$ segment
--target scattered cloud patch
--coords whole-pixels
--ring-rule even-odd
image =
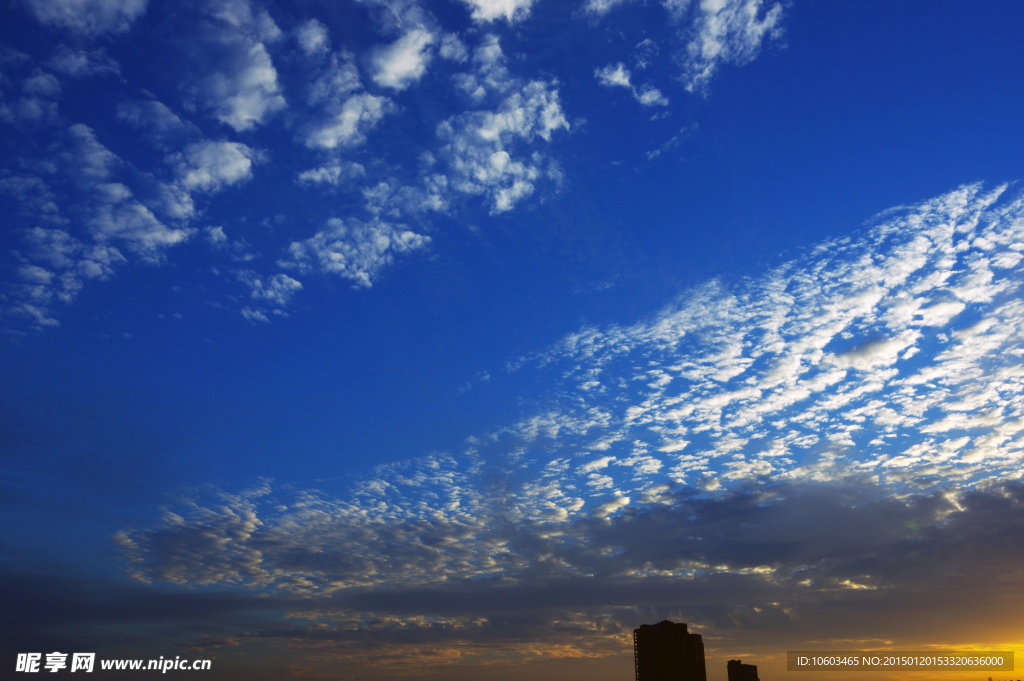
[[[631,80],[631,75],[628,69],[621,62],[614,66],[609,65],[601,69],[595,70],[595,76],[602,85],[609,87],[623,87],[628,89],[632,89]]]
[[[88,36],[110,33],[122,33],[128,31],[134,21],[141,17],[147,9],[148,0],[25,0],[39,22],[48,25],[66,29]]]
[[[595,76],[601,84],[607,87],[621,87],[630,91],[638,102],[644,107],[661,106],[667,106],[669,102],[658,89],[648,84],[643,85],[639,88],[634,87],[631,82],[631,73],[621,61],[614,66],[609,65],[601,69],[595,70]]]
[[[330,164],[311,169],[300,173],[297,180],[300,184],[327,184],[336,186],[348,181],[354,180],[365,176],[366,172],[362,165],[354,162],[336,162]]]
[[[0,51],[0,65],[8,67],[6,73],[0,72],[0,122],[13,126],[21,132],[26,132],[59,125],[60,121],[57,102],[61,94],[61,86],[56,77],[34,65],[28,55],[10,50]],[[8,94],[3,91],[8,88],[13,91]],[[20,78],[20,84],[11,82]]]
[[[634,51],[633,61],[637,68],[641,69],[645,69],[650,66],[654,58],[661,51],[657,44],[649,38],[647,38],[638,43]]]
[[[243,318],[255,324],[256,322],[269,323],[269,318],[262,311],[253,309],[248,306],[244,306],[240,312]]]
[[[120,66],[118,62],[109,56],[102,47],[88,50],[74,50],[65,45],[60,45],[52,57],[46,62],[46,66],[54,71],[76,78],[106,76],[120,76]]]
[[[192,142],[167,157],[169,181],[161,181],[151,175],[141,174],[99,141],[94,130],[80,123],[61,132],[54,153],[43,167],[50,181],[37,174],[0,174],[0,191],[15,199],[36,224],[25,233],[25,249],[17,252],[23,263],[21,280],[8,311],[35,326],[55,326],[54,305],[72,303],[86,281],[113,278],[116,267],[134,260],[151,264],[165,263],[168,251],[187,241],[197,230],[188,223],[200,213],[195,203],[200,195],[210,195],[250,180],[254,166],[265,159],[264,153],[237,142],[217,141]],[[201,134],[157,101],[130,101],[119,104],[118,114],[122,121],[145,128],[148,139],[159,147]],[[225,245],[234,261],[250,261],[254,256],[243,240]],[[207,230],[207,239],[217,247],[223,229]],[[71,207],[67,218],[58,205],[63,202]],[[60,200],[52,184],[56,183],[64,197]]]
[[[164,209],[176,219],[189,219],[195,217],[194,194],[215,193],[229,186],[243,183],[251,179],[253,165],[264,160],[264,154],[241,143],[222,141],[205,141],[188,145],[183,151],[166,158],[177,178],[174,183],[163,185]]]
[[[493,22],[502,18],[510,23],[515,23],[524,19],[528,16],[535,0],[464,0],[465,4],[470,7],[473,20],[479,23],[486,22]]]
[[[238,280],[250,288],[252,299],[272,306],[279,309],[283,309],[287,307],[296,293],[302,289],[302,283],[284,274],[278,274],[265,278],[260,276],[252,270],[241,270],[234,273]]]
[[[93,130],[82,124],[75,124],[66,131],[67,147],[59,156],[80,190],[89,196],[91,217],[87,221],[92,237],[100,244],[113,240],[119,241],[146,261],[157,262],[164,260],[165,249],[186,241],[193,230],[168,226],[158,219],[151,209],[137,200],[129,187],[115,180],[115,174],[124,169],[124,162],[98,141]]]
[[[387,98],[364,93],[360,93],[345,100],[334,115],[312,130],[306,139],[306,145],[311,148],[334,149],[338,147],[354,146],[365,141],[367,132],[374,128],[393,108],[392,102]]]
[[[438,135],[444,144],[438,154],[448,165],[447,177],[452,189],[463,194],[485,196],[493,214],[508,211],[520,201],[534,192],[537,182],[544,178],[559,180],[560,170],[537,151],[523,158],[512,154],[538,137],[548,143],[556,131],[569,129],[569,124],[562,110],[555,82],[535,81],[522,83],[508,76],[504,66],[504,57],[495,38],[487,37],[473,57],[478,71],[463,82],[475,97],[482,98],[495,91],[507,93],[494,110],[471,111],[451,117],[438,126]]]
[[[298,27],[296,31],[296,38],[300,46],[305,53],[312,55],[326,54],[330,49],[330,37],[326,26],[321,22],[315,19],[309,19]]]
[[[116,118],[143,132],[145,140],[154,146],[164,149],[177,148],[186,143],[199,140],[203,136],[198,127],[182,118],[161,102],[154,100],[128,100],[118,104],[116,110]]]
[[[287,106],[278,81],[278,75],[266,46],[280,38],[283,33],[265,10],[257,9],[247,0],[212,0],[206,6],[205,50],[211,55],[216,55],[209,72],[197,85],[198,95],[205,107],[211,111],[216,119],[238,132],[250,130],[264,123],[267,118]]]
[[[37,68],[31,76],[25,79],[22,83],[22,90],[26,95],[53,98],[59,97],[61,90],[59,82],[56,77]]]
[[[243,182],[251,178],[253,165],[262,159],[261,153],[241,143],[222,141],[206,141],[187,146],[182,153],[173,156],[168,160],[174,165],[181,186],[188,191],[215,192],[227,186]]]
[[[769,6],[762,0],[703,0],[694,7],[691,26],[685,31],[688,35],[687,46],[677,57],[683,71],[681,78],[688,92],[706,93],[708,84],[722,64],[744,65],[756,59],[765,40],[778,40],[782,34],[783,7],[779,2]],[[687,11],[689,2],[666,2],[669,13],[680,19]]]
[[[632,0],[587,0],[584,6],[584,11],[589,14],[599,16],[603,16],[615,8],[634,1]]]
[[[280,261],[281,266],[295,269],[301,272],[321,272],[335,274],[351,281],[354,287],[370,287],[383,269],[391,263],[396,255],[424,248],[431,242],[430,237],[413,232],[402,225],[393,225],[377,219],[365,223],[354,219],[345,220],[334,218],[327,221],[326,228],[306,240],[293,242],[288,249],[288,257]]]
[[[430,46],[437,40],[433,33],[422,28],[416,28],[408,32],[392,44],[380,50],[373,59],[374,72],[372,78],[377,85],[399,91],[405,89],[422,77],[431,58]]]
[[[441,44],[439,49],[439,53],[442,58],[459,63],[465,62],[468,58],[468,51],[464,44],[456,34],[449,33],[442,36]]]

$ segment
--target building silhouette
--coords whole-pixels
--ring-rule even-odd
[[[740,660],[729,660],[727,664],[728,676],[728,681],[759,681],[756,665],[746,664],[742,664]]]
[[[686,624],[666,620],[653,625],[643,625],[634,630],[634,646],[636,681],[707,681],[702,636],[688,633]]]

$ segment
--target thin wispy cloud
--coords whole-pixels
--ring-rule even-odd
[[[27,4],[41,23],[54,26],[85,35],[93,35],[107,33],[122,33],[129,30],[133,22],[146,12],[148,0],[28,0]]]
[[[766,41],[777,41],[783,34],[783,6],[779,3],[769,4],[761,0],[702,0],[690,11],[687,2],[667,2],[666,7],[677,22],[688,18],[691,23],[683,32],[687,39],[686,47],[676,56],[683,71],[680,77],[689,92],[705,93],[709,83],[722,64],[743,65],[756,59]]]
[[[89,51],[81,50],[73,50],[65,45],[60,45],[46,65],[54,71],[78,78],[120,76],[121,72],[120,64],[109,56],[103,48],[97,48]]]

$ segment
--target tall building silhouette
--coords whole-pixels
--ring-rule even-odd
[[[728,677],[728,681],[759,681],[756,665],[746,664],[742,664],[740,660],[729,660],[727,664]]]
[[[688,633],[686,624],[666,620],[653,625],[643,625],[634,630],[634,646],[636,681],[707,681],[702,636]]]

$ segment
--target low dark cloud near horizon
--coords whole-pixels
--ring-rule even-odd
[[[518,557],[520,568],[485,578],[449,578],[439,572],[432,583],[384,584],[336,590],[329,595],[302,593],[293,585],[177,586],[94,581],[67,575],[4,574],[2,581],[8,612],[2,638],[17,651],[73,643],[129,649],[143,629],[182,649],[203,651],[266,642],[292,655],[331,654],[374,666],[405,658],[410,649],[424,646],[438,654],[430,664],[448,664],[441,652],[450,648],[508,660],[526,649],[550,656],[569,649],[577,657],[600,657],[626,651],[631,628],[666,618],[687,622],[707,639],[710,649],[826,647],[956,645],[1006,640],[1008,628],[1024,603],[1024,485],[1016,481],[991,483],[959,494],[951,490],[898,497],[866,478],[850,477],[841,480],[762,483],[708,495],[679,487],[644,505],[630,505],[613,518],[586,518],[561,529],[575,539],[557,547],[544,537],[545,527],[522,524],[504,538]],[[183,520],[195,534],[216,532],[216,522],[203,527],[201,514]],[[194,559],[224,566],[224,556],[194,555]],[[263,560],[278,561],[271,547],[263,543]],[[290,555],[288,568],[296,571],[302,556]],[[210,535],[208,548],[228,543]],[[312,576],[322,560],[306,570]]]

